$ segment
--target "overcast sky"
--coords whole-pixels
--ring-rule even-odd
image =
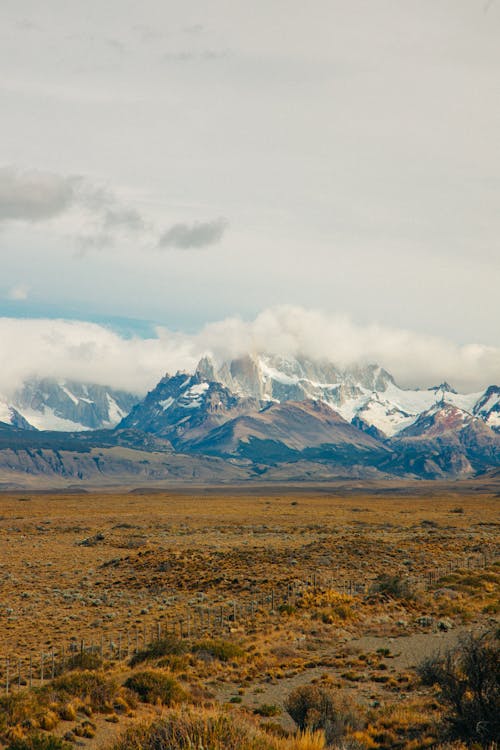
[[[476,384],[500,378],[500,209],[500,0],[181,0],[85,0],[2,0],[0,7],[0,314],[7,318],[61,318],[120,323],[144,334],[144,320],[193,335],[208,323],[238,316],[248,321],[281,304],[319,312],[324,321],[350,320],[357,331],[371,332],[370,355],[391,357],[375,343],[398,328],[408,341],[440,340],[447,351],[490,351],[489,364],[465,380],[460,358],[443,357],[442,375]],[[402,356],[412,368],[413,345]],[[15,338],[19,351],[28,340]]]

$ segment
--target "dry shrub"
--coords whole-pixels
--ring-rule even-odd
[[[61,665],[56,674],[60,674],[66,671],[81,670],[99,670],[102,666],[102,659],[99,654],[91,652],[87,652],[83,651],[73,655],[68,658],[63,665]]]
[[[129,665],[134,666],[147,660],[152,659],[159,659],[163,657],[175,656],[179,656],[185,653],[187,649],[186,644],[176,637],[172,635],[167,635],[154,641],[132,656]]]
[[[300,600],[298,606],[302,609],[313,610],[313,616],[320,619],[326,624],[332,624],[341,621],[352,620],[355,616],[352,606],[354,602],[353,597],[338,592],[332,589],[324,589],[326,590],[305,591]]]
[[[48,702],[46,694],[39,690],[21,691],[0,698],[0,733],[4,733],[8,728],[31,722],[32,726],[39,727],[39,720],[44,713]]]
[[[446,730],[451,737],[484,745],[497,740],[500,735],[500,665],[499,634],[488,632],[478,635],[470,633],[462,637],[458,645],[441,656],[437,656],[424,660],[418,668],[419,676],[424,684],[438,686],[440,699],[445,709],[444,721]]]
[[[180,701],[185,697],[185,693],[175,678],[172,676],[159,671],[148,670],[132,675],[125,683],[125,687],[137,693],[143,702],[155,704],[158,703],[169,706]]]
[[[311,684],[296,688],[290,693],[285,702],[285,708],[291,717],[302,731],[308,729],[312,731],[321,730],[325,732],[326,741],[330,743],[337,741],[354,731],[362,728],[363,722],[350,705],[329,687]]]
[[[106,677],[103,673],[87,671],[74,672],[57,677],[52,683],[50,687],[53,696],[58,698],[59,702],[66,702],[73,698],[77,698],[88,705],[94,711],[107,712],[111,709],[113,702],[119,691],[119,687],[115,681]]]
[[[392,575],[383,573],[377,577],[371,587],[371,593],[382,594],[398,600],[411,600],[415,598],[415,591],[408,579],[396,575]]]
[[[193,643],[192,651],[194,652],[216,658],[222,662],[226,662],[243,657],[245,653],[244,649],[239,645],[231,641],[219,639],[207,639]]]

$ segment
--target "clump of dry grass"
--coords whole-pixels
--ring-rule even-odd
[[[355,613],[353,609],[354,597],[339,592],[332,589],[305,591],[302,595],[297,605],[300,609],[312,611],[313,615],[320,618],[325,623],[331,623],[350,620],[355,617]]]
[[[292,737],[279,737],[258,726],[243,716],[226,713],[212,709],[191,709],[170,713],[165,719],[151,723],[142,723],[129,730],[110,750],[156,750],[161,747],[171,750],[190,750],[207,747],[211,750],[324,750],[326,744],[323,732],[306,730]]]

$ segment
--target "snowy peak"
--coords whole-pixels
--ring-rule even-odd
[[[134,407],[128,416],[123,419],[119,425],[121,429],[137,429],[170,439],[174,445],[179,445],[186,440],[201,436],[210,430],[231,418],[262,406],[261,402],[254,399],[239,396],[233,393],[222,383],[215,380],[207,380],[202,373],[206,373],[209,366],[207,362],[192,375],[179,372],[172,377],[164,377],[145,399]]]
[[[204,357],[199,364],[196,373],[207,379],[220,381],[233,393],[272,402],[300,401],[313,399],[322,401],[338,412],[347,420],[370,434],[389,438],[395,436],[415,422],[419,416],[436,404],[450,403],[459,409],[476,414],[491,427],[500,431],[500,389],[493,386],[488,390],[488,400],[484,392],[460,394],[446,382],[428,389],[408,389],[399,387],[389,373],[377,364],[341,368],[326,360],[314,360],[304,357],[284,357],[276,355],[261,354],[244,356],[218,365],[208,357]],[[477,405],[481,399],[481,412]]]
[[[3,426],[7,426],[14,429],[31,430],[35,429],[14,407],[5,401],[0,400],[0,424]]]
[[[440,392],[444,394],[449,393],[453,394],[457,394],[457,391],[450,386],[445,380],[444,382],[437,386],[433,386],[427,389],[431,391]]]
[[[133,394],[103,386],[72,381],[62,381],[46,378],[34,378],[25,382],[12,398],[10,404],[15,411],[29,426],[41,430],[79,431],[114,427],[139,399]]]
[[[500,387],[496,386],[490,386],[478,400],[474,406],[473,413],[481,418],[492,429],[500,431]]]
[[[410,437],[425,436],[428,438],[444,435],[446,433],[457,433],[467,428],[474,427],[484,428],[487,432],[491,432],[482,421],[469,413],[449,403],[441,402],[434,405],[428,410],[419,415],[415,422],[400,433],[400,437]]]

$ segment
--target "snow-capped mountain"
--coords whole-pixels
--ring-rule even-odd
[[[174,377],[165,376],[143,401],[137,404],[119,425],[121,429],[134,429],[150,433],[169,439],[174,445],[179,446],[185,442],[198,439],[230,419],[262,408],[266,404],[250,396],[233,394],[226,386],[216,380],[207,380],[198,371],[192,375],[178,372]]]
[[[326,361],[315,361],[304,358],[288,358],[266,355],[252,357],[248,356],[222,364],[218,369],[210,358],[203,358],[198,366],[197,373],[208,380],[216,380],[226,385],[233,393],[255,397],[262,400],[279,401],[314,399],[323,401],[329,405],[347,421],[372,434],[384,437],[392,437],[411,425],[419,416],[436,404],[448,403],[477,416],[494,429],[500,430],[500,387],[490,386],[487,390],[466,394],[459,394],[447,383],[428,389],[406,389],[398,386],[391,375],[378,365],[359,366],[342,369]]]
[[[500,467],[500,388],[494,385],[481,392],[461,395],[446,383],[429,389],[407,389],[399,387],[389,373],[378,366],[340,368],[328,362],[262,355],[218,363],[203,357],[194,373],[179,372],[172,376],[166,375],[143,400],[113,389],[76,383],[41,380],[27,382],[12,401],[0,401],[0,479],[24,481],[24,474],[99,480],[92,466],[109,482],[123,472],[133,481],[134,476],[184,478],[209,477],[214,481],[274,479],[300,481],[345,477],[370,478],[461,478],[482,475]]]
[[[18,429],[31,430],[35,429],[27,421],[15,408],[6,401],[0,399],[0,425],[5,428],[7,426],[11,428]]]
[[[500,438],[487,423],[496,419],[500,390],[493,387],[484,392],[460,395],[446,383],[426,390],[401,389],[386,371],[375,365],[342,370],[327,362],[262,356],[246,357],[217,365],[207,357],[201,360],[194,374],[182,373],[166,377],[120,422],[119,429],[134,429],[168,439],[177,451],[247,459],[264,463],[295,460],[324,460],[347,465],[376,465],[382,471],[408,473],[420,476],[470,475],[500,463]]]
[[[27,429],[71,431],[79,431],[114,427],[130,410],[137,401],[138,397],[126,392],[99,385],[81,383],[72,381],[59,381],[47,378],[27,380],[10,400],[0,400],[0,420],[15,427]]]
[[[475,404],[473,408],[473,414],[479,417],[494,430],[500,432],[500,387],[496,386],[490,386],[481,396]]]
[[[440,402],[421,414],[411,425],[400,432],[391,442],[394,452],[393,467],[418,476],[433,478],[440,476],[469,476],[500,464],[500,436],[487,425],[484,420],[454,405]]]

